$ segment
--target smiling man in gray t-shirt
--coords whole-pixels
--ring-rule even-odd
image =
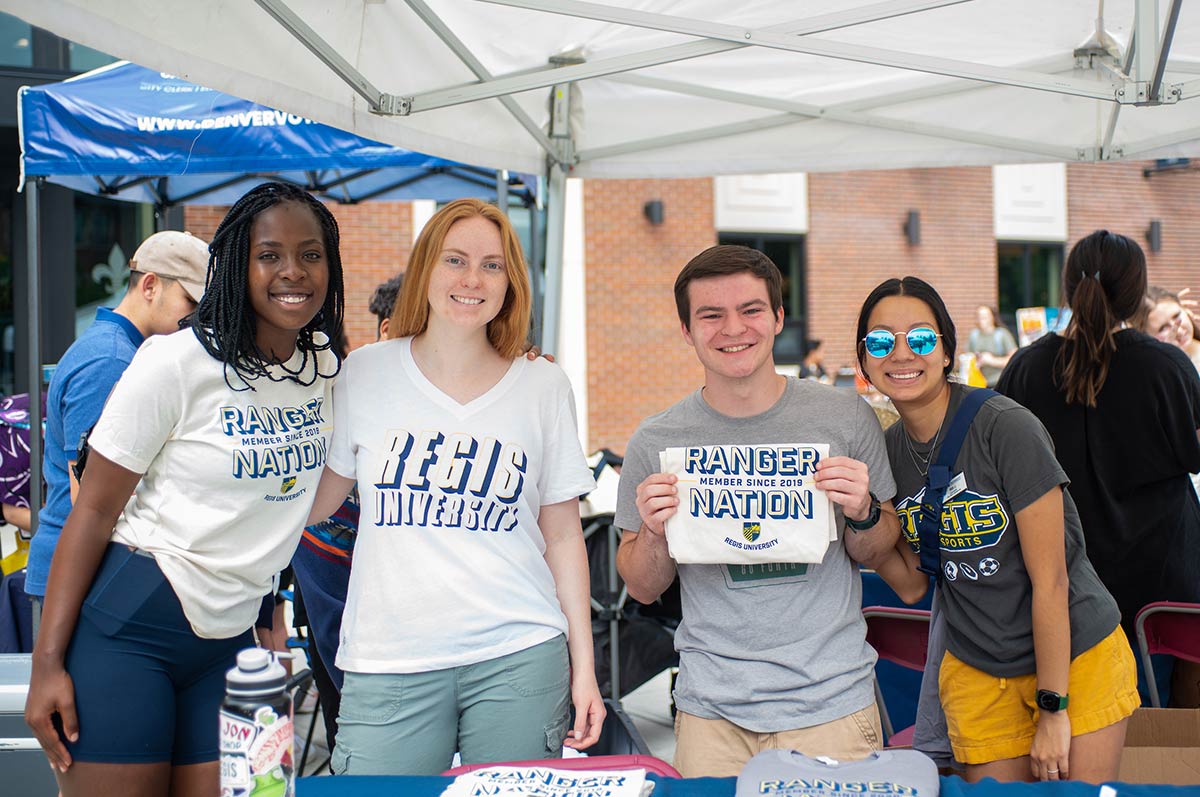
[[[861,609],[861,581],[851,557],[867,564],[897,544],[900,526],[890,502],[895,492],[880,427],[871,408],[851,393],[815,383],[784,378],[776,373],[771,348],[783,322],[780,272],[764,254],[744,247],[716,246],[690,260],[675,282],[675,298],[685,340],[693,347],[705,371],[705,386],[669,409],[644,421],[628,444],[621,477],[616,523],[624,531],[617,564],[633,598],[646,603],[656,600],[679,573],[683,616],[675,641],[681,662],[675,697],[678,709],[676,767],[687,777],[736,775],[748,759],[761,750],[778,747],[847,759],[860,758],[882,745],[872,683],[876,655],[866,642]],[[658,453],[669,446],[825,444],[828,443],[830,454],[819,463],[815,483],[837,507],[838,539],[830,544],[821,564],[719,565],[675,564],[668,553],[663,524],[678,508],[676,477],[659,472]]]

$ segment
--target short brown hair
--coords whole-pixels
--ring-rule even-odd
[[[443,206],[427,223],[415,243],[404,278],[403,284],[390,319],[389,331],[392,338],[423,334],[428,325],[429,309],[428,295],[430,275],[437,262],[447,235],[454,223],[467,218],[481,217],[495,224],[499,229],[509,284],[502,307],[487,327],[488,339],[495,350],[504,358],[515,358],[524,352],[530,326],[531,294],[526,262],[519,239],[507,216],[496,206],[477,199],[460,199]]]
[[[687,263],[678,275],[674,285],[674,294],[679,318],[684,327],[690,328],[690,304],[687,287],[695,280],[749,272],[766,283],[768,297],[773,315],[777,317],[782,307],[782,275],[772,260],[758,250],[738,245],[717,245],[704,250]]]

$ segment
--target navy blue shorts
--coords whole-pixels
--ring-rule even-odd
[[[177,597],[153,558],[118,544],[110,544],[83,605],[66,659],[66,667],[73,680],[79,723],[79,742],[65,742],[73,758],[85,762],[119,763],[170,762],[176,766],[212,761],[219,759],[218,726],[219,707],[224,695],[224,673],[235,664],[237,651],[254,645],[251,630],[231,639],[201,639],[193,633]]]

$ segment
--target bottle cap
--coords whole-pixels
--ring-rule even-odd
[[[237,666],[227,671],[226,678],[227,693],[234,696],[251,697],[266,696],[283,692],[286,686],[287,672],[272,653],[261,648],[254,647],[241,650],[237,656]]]

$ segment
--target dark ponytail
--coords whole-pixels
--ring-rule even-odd
[[[1056,364],[1058,386],[1065,392],[1068,403],[1094,407],[1107,377],[1111,359],[1116,350],[1115,331],[1118,325],[1136,316],[1142,305],[1147,287],[1145,255],[1136,242],[1121,235],[1100,229],[1077,242],[1068,257],[1063,279],[1064,296],[1073,314]]]

